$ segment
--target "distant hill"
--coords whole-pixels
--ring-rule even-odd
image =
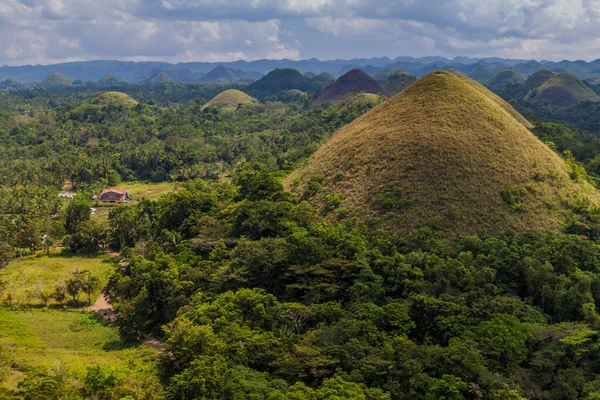
[[[273,96],[277,96],[286,91],[294,89],[306,92],[315,91],[316,85],[309,79],[296,70],[287,68],[289,69],[277,69],[272,71],[262,78],[251,84],[244,89],[245,92],[254,97],[261,98]]]
[[[581,101],[567,90],[561,87],[557,86],[552,86],[543,90],[536,95],[534,99],[536,101],[544,101],[558,107],[565,107],[578,104]]]
[[[415,76],[405,71],[399,70],[393,74],[387,77],[382,86],[388,92],[392,95],[400,92],[405,89],[417,80]]]
[[[311,79],[316,85],[320,85],[322,87],[328,85],[336,80],[335,76],[329,73],[325,72],[319,74],[312,78]]]
[[[45,79],[38,84],[38,86],[45,87],[54,87],[69,86],[73,83],[62,74],[57,72],[54,72]]]
[[[540,70],[535,73],[529,77],[526,81],[524,85],[529,90],[538,88],[551,79],[557,75],[553,72],[548,70]]]
[[[489,66],[481,66],[470,72],[468,76],[477,81],[481,83],[484,83],[488,81],[500,71],[507,67],[503,65],[491,65]]]
[[[494,75],[485,85],[487,87],[493,91],[501,90],[509,86],[523,84],[527,79],[523,74],[515,70],[511,69],[503,69]]]
[[[202,78],[202,81],[209,81],[207,82],[216,81],[222,79],[229,81],[235,81],[238,77],[234,70],[221,66],[219,66],[205,74]]]
[[[238,90],[232,89],[223,92],[219,94],[205,104],[203,108],[214,107],[221,107],[225,111],[236,111],[240,105],[246,105],[257,104],[258,102],[257,100]]]
[[[259,73],[255,73],[232,69],[220,65],[207,73],[203,76],[201,80],[205,82],[214,82],[220,80],[231,81],[235,81],[239,79],[244,77],[257,79],[263,76]]]
[[[121,80],[116,76],[112,74],[107,74],[98,81],[98,83],[105,85],[114,85],[122,83],[122,80]]]
[[[336,211],[331,211],[331,197],[341,199],[340,210],[344,210],[343,216],[355,216],[370,225],[372,229],[385,228],[404,235],[418,228],[427,226],[442,231],[445,238],[482,233],[496,233],[508,230],[520,232],[530,230],[560,232],[571,210],[566,204],[586,199],[598,205],[599,194],[590,184],[573,180],[563,159],[533,135],[522,122],[527,122],[510,105],[470,78],[445,71],[436,71],[424,77],[405,90],[344,127],[316,152],[310,160],[284,180],[284,186],[336,218]]]
[[[540,93],[549,88],[558,87],[567,91],[579,101],[593,101],[595,102],[600,101],[600,97],[589,87],[583,82],[571,74],[559,74],[548,80],[542,85],[538,89]]]
[[[375,94],[380,96],[389,97],[389,93],[383,88],[371,77],[360,69],[354,69],[343,75],[330,85],[323,89],[321,93],[313,102],[313,104],[321,104],[327,102],[337,103],[345,99],[350,93],[359,93],[361,92]]]
[[[119,92],[107,92],[102,94],[91,100],[90,99],[90,104],[98,105],[103,107],[114,106],[120,106],[128,108],[134,107],[138,102],[125,93]]]
[[[171,77],[165,72],[160,72],[148,79],[146,82],[150,84],[161,84],[174,82],[174,79]]]

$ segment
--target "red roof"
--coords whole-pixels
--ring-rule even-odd
[[[106,193],[110,193],[112,192],[117,193],[123,195],[125,194],[126,190],[124,189],[104,189],[101,195],[105,194]]]

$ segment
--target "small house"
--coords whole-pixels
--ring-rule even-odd
[[[125,202],[125,203],[130,201],[130,196],[128,191],[124,189],[104,189],[100,196],[100,201],[106,203]]]

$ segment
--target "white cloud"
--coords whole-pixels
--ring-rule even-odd
[[[412,55],[460,55],[558,59],[567,58],[600,59],[600,0],[262,0],[74,0],[0,0],[0,63],[19,64],[35,62],[56,62],[62,60],[109,58],[181,61],[222,61],[235,59],[293,58],[318,56],[322,58]]]

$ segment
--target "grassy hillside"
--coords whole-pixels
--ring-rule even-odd
[[[341,213],[354,215],[376,227],[385,227],[405,234],[418,227],[431,226],[446,231],[448,237],[485,232],[536,230],[558,231],[569,213],[569,204],[588,199],[597,205],[598,193],[586,182],[573,180],[572,172],[560,157],[534,136],[524,125],[525,120],[506,103],[481,85],[465,76],[439,71],[430,74],[397,95],[342,129],[304,165],[285,179],[285,186],[325,209],[333,197],[341,199]]]
[[[145,345],[130,346],[121,340],[116,329],[108,326],[88,313],[82,312],[70,312],[47,310],[11,311],[0,306],[0,343],[12,361],[12,370],[7,373],[4,386],[10,389],[15,389],[26,373],[34,368],[45,370],[61,369],[77,380],[82,381],[86,374],[89,366],[98,365],[109,371],[113,371],[118,378],[119,385],[139,398],[150,398],[151,391],[156,391],[158,395],[161,389],[157,374],[157,365],[158,353]]]
[[[574,76],[569,74],[560,74],[551,78],[539,87],[539,92],[551,87],[559,87],[565,89],[580,101],[600,101],[600,96],[599,96],[583,82]]]
[[[114,106],[114,107],[121,106],[129,108],[134,106],[138,104],[138,102],[125,93],[112,91],[114,92],[107,92],[100,95],[90,101],[91,104],[98,105],[103,107]]]
[[[238,90],[231,89],[223,92],[219,94],[205,104],[203,108],[212,107],[221,107],[225,111],[233,111],[237,110],[240,105],[246,105],[255,104],[259,101]]]
[[[33,256],[21,259],[12,262],[6,267],[0,271],[0,280],[8,283],[8,291],[12,292],[16,298],[13,303],[41,306],[42,302],[37,294],[40,289],[53,290],[56,285],[61,284],[70,277],[71,273],[76,270],[89,270],[91,275],[100,278],[102,288],[107,281],[109,273],[114,268],[107,257],[103,258],[71,257],[45,256],[37,257]],[[101,290],[97,289],[91,298],[94,299],[99,295]],[[49,300],[49,305],[56,304],[55,300]],[[85,299],[86,295],[82,293],[81,300]]]
[[[392,95],[396,94],[405,89],[417,80],[415,76],[405,71],[399,70],[394,73],[387,78],[384,82],[382,86],[386,90]]]

